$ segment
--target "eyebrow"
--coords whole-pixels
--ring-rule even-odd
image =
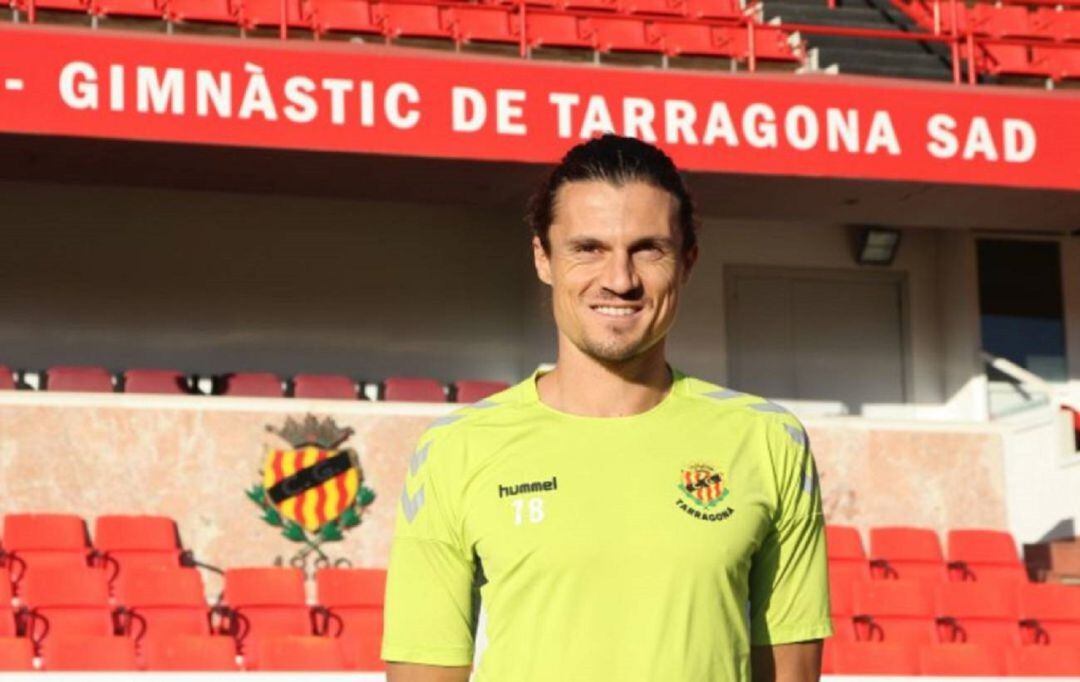
[[[645,246],[657,246],[672,249],[675,247],[675,240],[669,237],[651,236],[639,238],[630,244],[631,250]],[[594,246],[604,246],[605,242],[600,239],[593,237],[575,237],[567,240],[567,245],[571,247]]]

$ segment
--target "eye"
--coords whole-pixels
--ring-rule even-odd
[[[599,251],[599,245],[591,243],[583,243],[575,245],[574,251],[580,253],[594,253]]]

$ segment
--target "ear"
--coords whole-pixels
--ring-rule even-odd
[[[538,278],[544,283],[550,286],[552,283],[550,257],[544,249],[539,236],[534,236],[532,240],[534,263]]]
[[[682,281],[685,285],[689,280],[694,267],[697,261],[699,253],[698,245],[696,244],[683,255],[683,266]]]

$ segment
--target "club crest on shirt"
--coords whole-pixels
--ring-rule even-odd
[[[690,516],[707,521],[721,521],[731,516],[735,511],[730,507],[719,507],[728,498],[730,491],[726,475],[712,466],[704,463],[695,463],[681,469],[678,487],[681,495],[676,501],[677,506]]]

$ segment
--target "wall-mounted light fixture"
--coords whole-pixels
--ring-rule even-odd
[[[862,265],[890,265],[895,258],[900,240],[900,231],[892,228],[872,227],[858,227],[856,243],[856,261]]]

